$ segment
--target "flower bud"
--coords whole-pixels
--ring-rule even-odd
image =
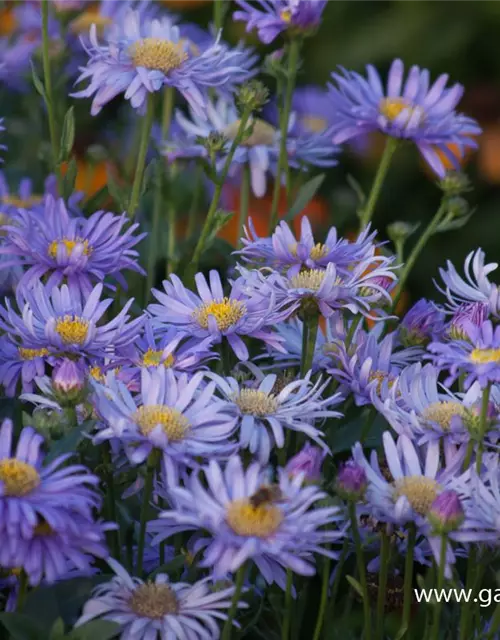
[[[236,100],[238,106],[241,111],[247,110],[254,111],[259,111],[268,102],[269,96],[269,91],[261,81],[257,80],[251,80],[240,87]]]
[[[463,173],[450,171],[445,176],[439,183],[440,189],[449,196],[456,196],[470,190],[470,182],[467,176]]]
[[[366,474],[363,468],[352,459],[342,465],[337,476],[336,485],[337,493],[342,497],[351,501],[358,501],[362,499],[365,493],[367,486],[367,481]]]
[[[428,517],[430,522],[437,533],[444,534],[458,529],[463,521],[465,516],[460,498],[454,490],[445,490],[434,500],[431,506]]]
[[[418,226],[419,225],[413,225],[407,222],[401,221],[395,221],[387,226],[387,233],[392,242],[396,245],[399,243],[403,243],[414,233]]]
[[[207,137],[198,136],[196,139],[196,142],[204,147],[207,151],[210,157],[220,152],[224,151],[228,142],[228,138],[222,133],[213,131],[209,133]]]
[[[321,469],[323,461],[326,456],[326,452],[319,447],[306,443],[302,450],[290,459],[286,465],[285,470],[289,476],[294,476],[300,474],[304,474],[306,482],[319,482],[321,479]]]
[[[83,372],[77,363],[69,359],[64,359],[54,370],[52,376],[52,386],[55,397],[61,406],[74,406],[82,401],[84,395],[85,381]]]
[[[460,196],[453,196],[448,202],[448,216],[452,218],[452,219],[465,217],[469,212],[469,204],[465,199]]]
[[[488,304],[480,302],[474,302],[472,303],[465,303],[460,306],[455,313],[447,329],[448,336],[455,340],[470,340],[468,331],[468,327],[472,324],[478,327],[488,318]]]
[[[400,338],[402,343],[405,347],[418,346],[426,346],[430,341],[439,337],[444,327],[444,313],[438,309],[430,302],[425,299],[421,299],[407,312],[402,321],[400,328]]]

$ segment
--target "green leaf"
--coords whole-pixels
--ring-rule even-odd
[[[349,451],[355,443],[359,441],[363,432],[368,416],[362,415],[336,429],[333,423],[327,431],[332,454]],[[368,448],[377,448],[381,443],[382,432],[387,428],[387,424],[384,418],[378,413],[370,428],[368,435],[364,441],[364,445]]]
[[[74,107],[72,105],[65,115],[63,123],[60,145],[60,156],[59,161],[61,162],[69,159],[73,146],[75,137],[75,130]]]
[[[78,445],[82,439],[85,433],[89,431],[94,424],[95,421],[91,420],[87,420],[72,429],[67,435],[53,443],[48,452],[46,459],[46,463],[50,462],[59,456],[71,452],[75,452]]]
[[[103,620],[93,620],[80,627],[75,628],[67,637],[72,640],[108,640],[117,636],[120,631],[120,625],[114,622]]]
[[[217,235],[220,230],[224,227],[234,214],[234,212],[228,212],[220,209],[215,212],[213,224],[208,238],[205,247],[205,251],[211,244]]]
[[[74,191],[75,187],[76,178],[77,172],[77,166],[76,159],[73,157],[68,163],[66,172],[63,178],[63,194],[65,199],[68,199]]]
[[[47,99],[44,86],[42,82],[37,73],[36,68],[32,61],[31,62],[32,79],[36,90],[42,97],[47,104]]]
[[[59,640],[65,638],[65,627],[64,622],[62,618],[58,618],[54,623],[51,629],[50,636],[49,640]]]
[[[362,600],[363,598],[364,600],[364,596],[362,587],[359,581],[354,578],[353,576],[347,575],[346,578],[349,583],[354,590],[358,593]]]
[[[13,640],[41,640],[45,637],[43,631],[33,620],[34,617],[16,613],[0,613],[0,622],[7,630]]]
[[[294,203],[285,217],[285,220],[289,221],[294,219],[296,215],[300,214],[314,196],[319,189],[325,178],[325,174],[320,174],[310,180],[301,187]]]
[[[170,562],[160,566],[151,573],[148,577],[148,579],[151,579],[159,573],[163,573],[170,574],[184,567],[186,563],[186,557],[182,554],[174,557]]]
[[[109,170],[108,169],[107,176],[107,180],[108,190],[111,196],[121,210],[125,211],[127,209],[128,199],[127,195],[122,187],[121,188]]]

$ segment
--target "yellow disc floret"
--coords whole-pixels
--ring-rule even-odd
[[[89,325],[89,321],[74,315],[66,315],[57,320],[55,329],[61,338],[64,344],[72,344],[83,345],[87,337]]]
[[[425,517],[438,494],[440,488],[438,483],[434,479],[424,476],[408,476],[403,478],[396,480],[394,484],[395,489],[394,494],[394,499],[405,496],[415,512]]]
[[[150,37],[138,40],[129,47],[128,51],[133,63],[137,67],[143,67],[147,69],[160,71],[166,74],[175,69],[181,66],[184,61],[188,58],[188,54],[184,52],[182,43],[175,44],[168,40],[164,40],[160,38]]]
[[[273,504],[263,504],[255,507],[248,501],[243,499],[231,502],[228,507],[226,515],[226,521],[230,528],[238,535],[243,536],[265,538],[272,536],[278,529],[282,522],[284,517],[282,510],[277,506]]]
[[[189,421],[183,414],[176,409],[165,405],[144,405],[139,408],[133,416],[133,420],[137,423],[142,434],[146,436],[159,425],[170,441],[180,441],[185,437],[186,433],[190,426]]]
[[[246,309],[245,304],[241,301],[229,299],[225,297],[222,299],[203,304],[194,311],[193,317],[203,329],[207,329],[209,325],[209,317],[211,316],[216,319],[217,327],[220,331],[225,331],[234,325],[245,315]]]
[[[40,483],[40,477],[37,470],[31,465],[27,463],[14,458],[7,458],[0,460],[0,482],[3,486],[3,495],[21,497],[27,495],[37,487]]]

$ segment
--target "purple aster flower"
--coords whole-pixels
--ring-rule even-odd
[[[219,274],[214,270],[210,272],[209,283],[201,272],[194,276],[199,296],[185,288],[180,279],[172,274],[169,280],[163,282],[165,293],[154,289],[153,294],[160,304],[152,304],[147,308],[154,320],[154,326],[160,330],[165,330],[173,326],[182,334],[201,341],[211,338],[212,344],[220,344],[225,337],[239,360],[247,360],[250,354],[242,338],[246,336],[262,340],[280,350],[281,338],[270,328],[284,320],[290,313],[290,309],[276,303],[276,297],[268,292],[254,290],[247,292],[243,282],[233,282],[229,296],[225,296]]]
[[[364,468],[352,459],[350,459],[340,467],[336,480],[336,490],[344,499],[357,501],[361,500],[364,496],[367,486],[367,478]]]
[[[471,303],[462,303],[456,310],[446,329],[447,335],[453,340],[468,340],[468,328],[470,323],[479,328],[488,318],[488,305],[483,302],[475,302]]]
[[[49,354],[49,350],[45,347],[34,349],[18,346],[18,343],[6,335],[0,336],[0,384],[3,386],[5,394],[9,397],[13,397],[19,392],[18,383],[21,382],[21,391],[30,393],[33,389],[33,382],[36,377],[44,376],[46,364],[53,360]]]
[[[13,447],[13,426],[11,420],[4,420],[0,428],[0,533],[3,543],[0,548],[0,565],[6,567],[18,566],[15,561],[23,554],[23,544],[27,541],[31,540],[38,525],[48,526],[55,531],[71,535],[78,534],[80,525],[76,521],[77,517],[92,523],[92,511],[100,506],[100,498],[93,488],[100,480],[81,465],[67,465],[69,455],[61,455],[45,466],[41,449],[44,439],[30,427],[26,427],[21,431],[16,447]],[[30,563],[30,558],[25,558],[26,562]]]
[[[448,261],[446,270],[440,268],[439,273],[445,285],[444,289],[437,285],[438,290],[447,297],[447,310],[451,313],[455,313],[465,303],[479,303],[486,304],[488,313],[498,317],[500,310],[500,300],[499,287],[488,279],[489,274],[497,269],[498,263],[491,263],[485,264],[485,253],[480,248],[468,254],[464,264],[465,280],[459,275],[452,263]]]
[[[3,125],[4,119],[2,118],[0,118],[0,133],[1,133],[6,130],[4,126]],[[0,151],[4,151],[8,148],[4,145],[1,145],[0,143]],[[0,163],[4,161],[3,160],[0,156]]]
[[[177,133],[172,141],[166,142],[162,152],[171,162],[180,158],[208,158],[208,150],[200,143],[199,138],[205,138],[214,133],[223,134],[228,141],[225,148],[216,158],[216,165],[218,172],[224,166],[231,143],[237,135],[240,119],[237,109],[231,100],[221,97],[215,102],[209,101],[204,114],[197,114],[192,108],[189,119],[180,111],[176,112]],[[251,135],[236,149],[228,176],[240,181],[242,167],[247,164],[250,170],[252,191],[258,197],[262,197],[266,192],[268,173],[276,175],[278,158],[280,150],[280,135],[278,129],[260,118],[254,118],[251,122],[253,129]],[[338,149],[332,144],[329,136],[318,134],[308,134],[299,136],[287,136],[288,161],[290,166],[298,168],[310,165],[324,167],[336,165],[334,157]]]
[[[500,382],[500,326],[495,326],[488,320],[478,327],[469,322],[466,328],[467,340],[458,340],[445,343],[435,342],[431,343],[428,348],[433,355],[433,360],[436,366],[450,372],[445,384],[450,384],[461,375],[465,375],[464,386],[467,390],[477,379],[482,389],[491,382]]]
[[[266,266],[276,269],[291,278],[304,269],[319,269],[326,268],[329,263],[334,263],[336,269],[339,273],[347,275],[357,263],[375,257],[376,244],[373,243],[376,233],[370,233],[369,226],[364,229],[355,242],[351,242],[338,236],[336,228],[331,226],[324,243],[315,241],[309,220],[305,215],[301,222],[301,237],[297,239],[287,223],[282,220],[270,238],[262,238],[257,236],[251,223],[246,231],[246,238],[242,238],[243,248],[239,253],[246,262],[257,267]]]
[[[316,483],[320,482],[322,477],[321,470],[323,462],[327,454],[323,449],[306,442],[304,446],[296,455],[289,459],[285,467],[285,472],[292,478],[299,475],[303,476],[305,482],[309,482]]]
[[[258,0],[255,7],[245,0],[237,0],[237,4],[241,9],[233,12],[233,20],[247,22],[246,31],[249,32],[256,28],[260,40],[265,44],[269,44],[280,34],[285,32],[293,36],[299,36],[311,35],[319,26],[323,11],[327,4],[327,0],[267,0]]]
[[[395,334],[391,333],[387,335],[379,341],[382,327],[380,324],[380,329],[377,327],[368,334],[360,329],[356,330],[348,348],[342,339],[335,341],[330,347],[329,352],[331,363],[327,370],[336,379],[348,390],[353,393],[356,405],[360,406],[374,402],[374,395],[383,399],[388,395],[402,368],[421,356],[421,352],[419,348],[404,349],[398,352],[394,351]]]
[[[399,329],[401,342],[406,347],[410,347],[417,346],[424,347],[430,342],[437,339],[443,334],[445,317],[444,313],[431,302],[422,298],[410,308],[403,318]]]
[[[446,460],[454,456],[457,446],[466,444],[472,439],[476,439],[479,429],[481,391],[477,384],[472,386],[466,394],[456,394],[439,383],[439,371],[430,363],[423,366],[419,362],[403,369],[384,400],[372,397],[375,406],[398,434],[405,434],[420,445],[430,442],[442,441]],[[488,443],[494,446],[499,437],[497,412],[492,407],[491,420],[486,437]]]
[[[42,215],[28,210],[19,210],[13,225],[3,227],[8,231],[5,243],[0,249],[0,253],[11,257],[12,266],[22,265],[30,267],[21,279],[20,286],[30,287],[47,275],[46,287],[50,288],[66,281],[71,292],[80,291],[85,295],[90,295],[94,283],[109,277],[116,279],[123,288],[127,289],[127,283],[120,271],[129,269],[145,274],[137,262],[138,252],[132,248],[147,234],[133,235],[139,225],[133,223],[128,229],[124,229],[128,221],[126,214],[119,216],[103,211],[94,212],[89,218],[69,216],[64,201],[47,196]]]
[[[190,378],[184,373],[177,378],[171,370],[160,367],[153,370],[141,369],[141,388],[138,396],[133,396],[124,383],[117,380],[113,371],[108,374],[105,385],[93,383],[96,410],[105,424],[95,437],[96,442],[117,438],[124,446],[127,456],[133,464],[141,464],[155,448],[162,452],[165,464],[171,469],[177,464],[196,466],[196,457],[226,456],[235,450],[235,445],[229,441],[235,430],[236,420],[231,414],[228,403],[214,397],[215,381],[204,385],[204,375],[201,371]]]
[[[329,383],[319,380],[312,384],[309,373],[305,379],[290,382],[280,391],[277,387],[277,375],[271,375],[261,376],[261,380],[248,381],[243,385],[233,378],[224,378],[214,375],[209,376],[214,380],[233,414],[237,416],[240,437],[239,442],[241,448],[245,448],[258,457],[260,464],[266,464],[274,447],[280,449],[285,446],[285,433],[289,430],[304,434],[328,452],[328,448],[323,439],[323,433],[314,426],[318,420],[323,421],[327,418],[339,418],[341,414],[330,409],[342,400],[340,394],[323,399],[322,396]]]
[[[18,346],[24,349],[36,350],[40,353],[27,352],[28,359],[35,355],[45,357],[49,355],[70,356],[103,357],[105,353],[122,348],[134,341],[138,335],[144,322],[143,316],[130,321],[128,311],[134,299],[128,302],[115,318],[102,325],[97,325],[113,301],[110,299],[100,301],[103,284],[97,284],[88,296],[70,291],[67,285],[48,289],[39,282],[29,290],[18,290],[17,302],[21,312],[21,317],[13,308],[10,301],[6,299],[5,308],[0,305],[0,326]]]
[[[212,589],[211,578],[206,578],[192,584],[171,582],[168,576],[162,573],[156,574],[153,580],[145,582],[139,578],[131,577],[123,567],[113,559],[109,559],[108,563],[116,575],[108,582],[100,585],[94,590],[92,598],[85,604],[83,613],[75,625],[76,629],[89,621],[98,618],[116,622],[120,625],[120,639],[125,640],[155,640],[181,638],[193,640],[208,640],[220,637],[219,620],[227,620],[226,611],[230,608],[235,587],[231,586],[220,590]],[[237,606],[241,608],[247,606],[242,600]]]
[[[296,88],[292,97],[291,118],[294,124],[291,131],[292,135],[318,134],[323,133],[331,126],[331,105],[326,90],[319,86],[312,85]],[[264,112],[271,123],[278,127],[279,119],[279,112],[275,99],[271,103],[265,106]]]
[[[395,59],[389,71],[386,90],[383,86],[379,74],[371,64],[367,66],[367,80],[357,73],[343,70],[343,74],[331,74],[338,86],[328,85],[332,109],[331,119],[335,122],[333,141],[339,144],[372,131],[380,130],[387,135],[413,141],[428,164],[440,177],[444,177],[446,169],[437,151],[441,152],[458,169],[458,160],[449,148],[450,143],[456,145],[462,155],[467,147],[477,147],[473,137],[480,134],[481,130],[476,121],[459,113],[455,109],[463,93],[463,87],[458,84],[446,89],[447,75],[443,73],[429,89],[429,71],[415,66],[411,67],[406,81],[403,85],[404,67],[402,61]]]
[[[206,110],[208,89],[213,88],[229,92],[248,77],[247,70],[237,65],[242,62],[240,50],[233,52],[216,41],[209,47],[197,55],[192,52],[189,41],[183,41],[178,28],[167,16],[160,19],[143,19],[138,11],[129,11],[121,22],[116,24],[105,38],[108,44],[100,45],[97,38],[97,30],[94,24],[90,31],[90,46],[86,49],[90,58],[77,81],[91,80],[87,88],[74,94],[74,98],[94,96],[90,114],[97,115],[104,105],[121,93],[128,99],[133,107],[143,113],[148,95],[168,86],[174,87],[184,96],[195,113],[203,117]]]
[[[474,507],[478,517],[482,521],[485,528],[489,528],[496,532],[497,539],[500,532],[500,477],[498,472],[499,466],[499,459],[498,454],[488,454],[483,457],[483,472],[481,477],[474,473],[472,481],[472,490]]]
[[[30,66],[30,62],[33,54],[40,44],[40,40],[29,36],[20,34],[15,36],[14,38],[0,37],[0,86],[5,84],[9,91],[26,92],[29,88],[30,84],[29,80]]]
[[[429,519],[434,529],[437,533],[448,533],[459,528],[463,521],[465,516],[461,500],[457,492],[453,490],[448,489],[439,494],[431,505],[429,513]]]
[[[155,542],[159,542],[178,532],[203,529],[207,535],[199,539],[194,548],[195,553],[204,548],[204,557],[199,563],[200,567],[210,567],[216,579],[226,577],[228,573],[235,573],[247,560],[252,560],[268,584],[275,582],[284,590],[286,582],[286,567],[301,575],[315,575],[314,554],[319,553],[336,559],[337,553],[324,548],[323,544],[338,541],[344,533],[330,526],[343,520],[341,509],[337,507],[310,507],[327,496],[314,485],[302,487],[303,475],[290,478],[286,470],[280,469],[278,484],[270,486],[266,481],[266,473],[254,462],[245,470],[239,457],[232,456],[223,470],[214,460],[204,468],[203,480],[194,472],[183,486],[174,487],[168,492],[173,508],[160,514],[160,519],[150,523],[150,530],[156,534]]]

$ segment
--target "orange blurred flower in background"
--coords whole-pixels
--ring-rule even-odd
[[[108,172],[111,172],[115,178],[117,173],[116,168],[113,164],[106,160],[98,161],[90,161],[81,157],[76,157],[77,167],[77,171],[75,183],[75,190],[85,193],[85,200],[89,199],[100,191],[107,183]],[[67,171],[67,163],[63,163],[61,167],[62,173],[64,176]]]
[[[500,124],[493,124],[484,128],[478,155],[478,165],[481,176],[490,183],[496,184],[500,183]]]
[[[17,25],[17,21],[15,16],[13,10],[12,6],[6,6],[1,8],[0,9],[0,36],[5,36],[9,35],[13,32]]]

